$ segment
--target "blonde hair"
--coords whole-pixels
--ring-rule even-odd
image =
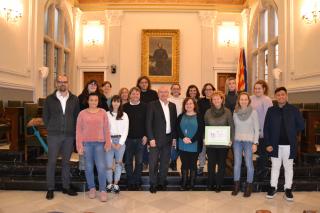
[[[225,94],[221,91],[218,90],[214,91],[211,97],[211,102],[214,96],[219,96],[222,100],[223,104],[225,101]]]
[[[225,84],[225,94],[227,95],[229,91],[229,81],[233,81],[232,80],[236,82],[236,78],[232,76],[231,76],[227,78]],[[237,92],[237,86],[235,89],[235,92]]]

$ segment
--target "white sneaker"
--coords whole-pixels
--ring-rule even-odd
[[[114,187],[113,184],[108,184],[106,188],[106,190],[109,194],[110,193],[112,192]]]
[[[113,192],[115,193],[119,193],[120,191],[120,190],[119,186],[115,184],[114,186],[113,184]]]

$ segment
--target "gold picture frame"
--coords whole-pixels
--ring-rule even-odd
[[[179,81],[179,59],[180,55],[179,53],[180,31],[176,29],[143,29],[142,32],[141,64],[141,74],[144,76],[148,76],[153,83],[171,83]]]

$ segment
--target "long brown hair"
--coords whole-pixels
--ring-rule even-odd
[[[110,109],[110,113],[113,117],[113,111],[114,109],[112,103],[115,102],[120,102],[120,106],[119,106],[116,118],[116,120],[122,120],[123,112],[123,107],[121,97],[118,95],[114,95],[111,99]]]
[[[251,103],[251,99],[249,93],[245,92],[241,92],[238,96],[235,109],[235,112],[238,112],[241,108],[239,101],[240,101],[240,97],[243,95],[246,95],[247,96],[249,101],[248,105],[249,107]]]

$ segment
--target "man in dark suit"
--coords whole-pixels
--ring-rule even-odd
[[[168,171],[170,158],[171,146],[176,144],[176,123],[177,117],[175,104],[168,101],[169,93],[169,89],[163,86],[158,89],[159,100],[149,103],[147,110],[146,121],[147,135],[149,142],[149,166],[150,188],[150,193],[156,193],[157,190],[166,190],[166,179]]]

